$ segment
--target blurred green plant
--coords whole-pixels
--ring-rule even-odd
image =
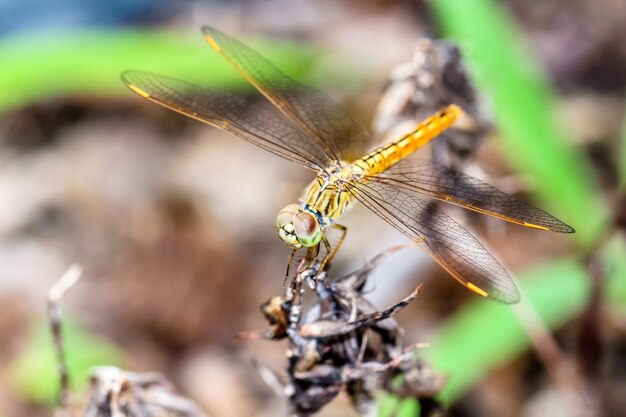
[[[450,375],[442,393],[441,400],[448,405],[466,392],[491,369],[501,366],[529,348],[531,341],[518,316],[525,314],[523,305],[515,308],[477,300],[464,308],[447,321],[445,326],[430,339],[430,348],[423,351],[425,357],[436,369]],[[590,284],[586,269],[574,260],[561,260],[535,267],[519,275],[523,299],[523,303],[527,303],[549,328],[558,328],[583,309],[587,301]],[[626,285],[623,278],[626,274],[626,265],[623,260],[620,265],[613,265],[607,278],[609,302],[616,306],[621,304],[626,296]],[[616,252],[626,248],[622,239],[617,237],[603,252],[613,260]]]
[[[48,323],[39,323],[34,327],[27,346],[11,365],[9,372],[9,384],[16,394],[26,401],[42,404],[50,405],[54,404],[59,393],[59,374],[51,332]],[[122,352],[109,342],[89,332],[70,319],[64,319],[62,333],[65,350],[71,389],[75,392],[81,392],[86,388],[89,378],[90,369],[95,366],[102,365],[111,365],[118,366],[122,364]]]
[[[402,399],[389,395],[383,397],[378,403],[378,412],[377,417],[416,417],[420,415],[420,406],[418,400],[411,398],[406,398]]]
[[[130,96],[118,77],[123,70],[138,69],[164,74],[209,87],[232,90],[250,89],[250,85],[227,65],[204,41],[199,30],[182,33],[160,30],[83,30],[71,32],[42,33],[0,39],[0,55],[4,64],[0,66],[0,114],[42,100],[57,96],[77,96],[85,98],[108,97],[119,95]],[[306,82],[315,61],[315,49],[306,46],[274,41],[270,42],[251,42],[259,51],[287,73]]]
[[[380,398],[377,402],[377,406],[378,408],[377,413],[377,417],[389,417],[393,416],[393,413],[398,409],[398,405],[400,401],[400,398],[390,395],[385,395]]]
[[[430,6],[443,33],[459,44],[476,76],[476,83],[491,99],[496,122],[500,132],[499,141],[512,166],[536,179],[535,191],[543,207],[571,225],[576,229],[575,241],[583,248],[591,248],[607,226],[609,210],[580,150],[567,141],[563,132],[554,122],[555,95],[536,61],[523,42],[514,22],[498,2],[491,0],[432,0]]]
[[[477,299],[448,319],[445,325],[429,338],[429,348],[418,351],[420,356],[433,365],[436,370],[447,375],[448,379],[439,398],[444,404],[450,404],[466,392],[491,370],[503,365],[529,348],[531,341],[518,316],[526,314],[523,309],[529,306],[542,320],[543,324],[550,328],[558,328],[583,309],[587,301],[590,284],[587,270],[575,259],[564,259],[537,266],[520,274],[520,284],[524,306],[513,307]],[[600,252],[607,272],[606,281],[607,305],[611,308],[626,315],[626,259],[623,255],[626,251],[626,239],[621,235],[616,235],[605,244]],[[379,401],[379,417],[399,415],[401,399],[386,394]]]
[[[541,74],[533,58],[524,47],[512,21],[503,9],[491,0],[431,0],[430,5],[443,31],[461,46],[475,72],[477,84],[491,99],[503,149],[513,167],[537,178],[536,189],[541,204],[577,228],[576,241],[583,252],[599,244],[609,222],[609,211],[582,153],[569,144],[553,119],[555,94]],[[441,395],[444,404],[450,404],[461,396],[491,370],[506,363],[529,348],[531,342],[515,311],[509,307],[476,300],[453,316],[431,339],[431,347],[423,352],[436,369],[447,374],[449,379]],[[523,298],[548,327],[556,328],[573,318],[585,307],[590,289],[588,271],[578,259],[567,259],[544,264],[520,274]],[[621,235],[617,235],[600,245],[599,254],[607,274],[607,298],[612,308],[621,309],[626,305],[626,258],[626,243]],[[625,126],[621,162],[622,187],[626,182],[626,130]],[[386,404],[393,404],[394,399],[386,399]]]
[[[542,206],[572,225],[578,231],[574,237],[580,251],[589,254],[593,250],[603,262],[607,275],[607,297],[614,309],[626,301],[626,261],[624,257],[626,244],[621,236],[606,235],[609,222],[609,209],[582,153],[566,140],[553,118],[555,95],[532,56],[524,46],[512,20],[499,3],[489,0],[430,0],[430,6],[443,32],[461,46],[476,76],[477,86],[491,98],[497,125],[500,130],[499,142],[513,167],[537,178],[535,190]],[[431,339],[431,347],[424,355],[438,370],[448,374],[450,378],[440,396],[445,405],[453,402],[492,369],[505,363],[529,348],[530,340],[515,311],[509,307],[476,300],[452,317]],[[578,257],[546,263],[520,274],[523,299],[549,328],[555,328],[570,320],[585,307],[590,291],[590,279],[586,267]],[[622,162],[626,168],[626,150]]]

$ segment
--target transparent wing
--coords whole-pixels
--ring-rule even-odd
[[[407,158],[376,177],[367,178],[368,180],[392,185],[397,188],[415,192],[474,211],[492,216],[527,227],[564,233],[573,233],[574,229],[546,212],[511,196],[486,183],[465,174],[441,166],[426,160]]]
[[[359,201],[410,238],[414,240],[438,263],[456,279],[469,289],[480,295],[505,303],[514,303],[519,301],[519,293],[513,281],[506,270],[469,232],[439,209],[431,202],[422,199],[412,192],[383,183],[356,183],[350,183],[349,188]]]
[[[351,118],[345,109],[324,94],[314,89],[305,87],[288,77],[258,53],[239,41],[210,27],[202,28],[205,38],[215,50],[223,56],[236,70],[262,93],[312,140],[316,142],[326,152],[328,164],[335,160],[352,161],[364,155],[369,147],[369,135],[363,127]]]
[[[129,71],[122,74],[122,81],[134,92],[142,97],[175,111],[234,134],[270,152],[314,170],[319,170],[327,166],[324,152],[288,120],[267,100],[253,100],[214,91],[175,79],[145,72]]]

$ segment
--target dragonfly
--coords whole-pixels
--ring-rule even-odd
[[[287,205],[277,214],[276,225],[280,239],[294,251],[301,248],[318,249],[323,243],[331,258],[341,243],[337,243],[331,250],[327,235],[331,228],[338,229],[344,238],[348,229],[337,221],[358,201],[409,238],[466,288],[483,297],[506,303],[516,303],[520,297],[518,289],[506,269],[472,234],[445,213],[436,203],[440,201],[534,229],[572,234],[574,229],[546,212],[511,196],[471,176],[416,157],[415,151],[439,135],[463,115],[463,110],[453,103],[429,117],[404,136],[371,150],[368,131],[354,120],[344,108],[320,91],[302,85],[283,73],[264,57],[240,41],[211,27],[202,27],[202,33],[208,44],[265,98],[260,100],[211,90],[173,78],[141,71],[126,71],[120,77],[128,88],[143,98],[199,121],[227,131],[261,148],[310,170],[315,174],[315,179],[307,187],[297,203]]]

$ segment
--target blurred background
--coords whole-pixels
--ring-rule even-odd
[[[454,211],[455,218],[470,228],[517,276],[524,301],[513,308],[481,299],[462,288],[419,250],[405,250],[376,270],[369,298],[382,309],[405,297],[420,281],[425,284],[417,300],[397,317],[405,332],[406,343],[429,342],[420,354],[449,379],[440,396],[452,416],[618,416],[626,407],[626,212],[625,199],[626,4],[621,0],[596,1],[570,0],[306,1],[302,0],[224,1],[111,0],[106,2],[67,0],[0,1],[0,417],[52,415],[57,388],[54,354],[45,316],[45,292],[74,261],[85,267],[84,278],[65,299],[66,340],[72,383],[80,398],[91,365],[112,364],[136,371],[160,371],[212,416],[272,416],[285,414],[284,400],[275,397],[254,371],[249,359],[256,358],[279,370],[285,366],[285,344],[272,342],[233,343],[232,336],[239,331],[266,327],[258,305],[280,292],[289,250],[275,237],[274,221],[277,210],[297,199],[311,173],[225,133],[141,100],[122,85],[118,75],[126,69],[141,69],[247,95],[251,90],[202,39],[200,27],[208,24],[244,40],[297,80],[325,91],[343,105],[365,126],[376,127],[379,136],[393,127],[393,111],[379,103],[383,95],[393,102],[394,81],[411,70],[422,37],[446,38],[459,45],[476,91],[477,107],[491,129],[465,152],[458,167],[554,214],[577,230],[575,236],[546,233]],[[361,206],[344,217],[350,232],[331,273],[338,276],[405,238]],[[319,414],[325,416],[357,415],[342,395]],[[398,399],[403,415],[415,414]]]

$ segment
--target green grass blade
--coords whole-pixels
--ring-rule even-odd
[[[501,133],[501,144],[509,161],[515,168],[536,178],[536,194],[542,206],[574,227],[577,231],[575,238],[582,247],[592,247],[607,223],[608,211],[582,154],[567,142],[565,135],[556,125],[554,119],[554,94],[549,84],[541,74],[533,57],[525,47],[513,21],[502,8],[501,4],[492,0],[430,0],[430,6],[444,34],[458,43],[463,49],[477,76],[477,83],[481,90],[487,92],[492,101],[496,121]]]
[[[202,37],[200,31],[187,31],[183,34],[170,31],[144,30],[81,30],[72,32],[60,32],[5,38],[0,41],[0,55],[3,63],[0,68],[0,114],[50,97],[72,95],[89,98],[101,96],[109,97],[129,94],[119,79],[121,71],[132,69],[156,72],[219,89],[243,89],[251,87],[212,50]],[[314,61],[314,51],[306,46],[277,42],[251,42],[256,48],[287,73],[297,78],[306,80]]]
[[[438,371],[449,375],[449,379],[440,397],[444,403],[449,404],[458,398],[494,368],[505,364],[529,348],[530,341],[516,314],[514,307],[476,300],[454,315],[430,340],[430,348],[422,351],[424,356]],[[559,327],[580,313],[586,304],[589,295],[590,279],[585,268],[575,260],[563,260],[536,267],[521,274],[520,279],[523,298],[546,326],[552,329]],[[620,235],[608,242],[601,255],[607,274],[606,294],[609,305],[620,306],[626,299],[626,262],[623,255],[626,250],[626,243]]]
[[[405,398],[400,402],[396,411],[396,417],[419,417],[420,413],[420,405],[417,399],[409,398]]]
[[[448,374],[449,379],[440,398],[446,403],[451,403],[485,375],[492,369],[505,363],[528,349],[530,342],[526,333],[519,323],[511,306],[476,300],[454,316],[445,325],[430,341],[430,348],[424,352],[427,358],[438,371]],[[531,280],[523,280],[522,295],[536,310],[538,315],[552,328],[561,325],[583,306],[588,289],[588,283],[585,270],[574,261],[565,261],[555,264],[545,265],[527,273]]]

